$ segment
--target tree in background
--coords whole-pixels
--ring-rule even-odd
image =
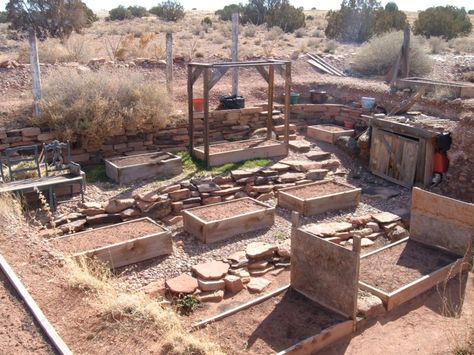
[[[0,23],[6,23],[7,21],[7,12],[5,11],[0,11]]]
[[[375,16],[373,26],[373,34],[380,34],[394,30],[403,30],[408,24],[407,17],[404,12],[399,10],[397,5],[393,2],[388,2],[384,9],[377,10]]]
[[[417,19],[414,24],[414,33],[418,35],[422,35],[428,38],[432,36],[442,37],[446,39],[451,39],[460,36],[469,34],[472,30],[472,24],[464,8],[460,8],[448,5],[448,6],[442,6],[432,7],[420,12]]]
[[[184,18],[185,14],[183,5],[179,1],[173,0],[166,0],[161,3],[157,6],[150,9],[149,12],[166,21],[171,21],[175,22],[183,18]]]
[[[215,14],[220,19],[224,21],[231,21],[232,19],[232,14],[235,13],[243,13],[245,7],[241,4],[232,4],[224,6],[224,8],[216,11]]]
[[[28,34],[30,49],[30,61],[33,79],[33,93],[35,105],[35,114],[40,115],[39,102],[41,99],[41,87],[40,70],[37,46],[37,38],[43,40],[48,37],[52,37],[64,39],[70,36],[72,32],[80,33],[83,28],[90,26],[96,17],[92,12],[82,1],[78,0],[10,0],[6,6],[7,14],[7,20],[10,24],[11,28]]]
[[[140,18],[148,15],[148,12],[145,7],[139,6],[130,6],[127,8],[122,5],[117,6],[119,7],[114,8],[109,11],[109,15],[106,19],[106,21],[120,21],[128,19],[136,18]]]

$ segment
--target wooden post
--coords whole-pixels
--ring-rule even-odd
[[[239,26],[239,13],[232,13],[232,45],[231,49],[232,59],[233,62],[237,62],[239,57],[238,52],[238,48]],[[235,67],[233,70],[232,83],[232,95],[238,95],[239,89],[239,68]]]
[[[193,80],[192,82],[193,76],[193,67],[190,65],[188,65],[188,80],[187,84],[188,104],[188,116],[189,122],[188,126],[189,140],[189,152],[191,156],[193,156],[194,140],[194,120],[193,97]]]
[[[290,113],[290,106],[291,84],[291,62],[287,62],[285,66],[285,108],[284,112],[285,116],[285,135],[284,139],[287,151],[287,155],[288,153],[289,141],[289,135]]]
[[[210,68],[206,67],[203,74],[203,89],[204,111],[204,147],[205,163],[208,168],[210,163],[209,158],[209,94],[210,88],[209,84],[210,78],[209,79],[210,73]]]
[[[34,105],[35,115],[38,116],[41,114],[40,101],[42,97],[41,88],[41,76],[37,45],[37,39],[35,30],[32,27],[28,32],[29,36],[30,54],[30,61],[32,74],[33,92]]]
[[[292,228],[299,228],[301,224],[300,217],[300,213],[296,211],[292,211],[292,212],[291,216]]]
[[[173,37],[171,32],[167,32],[166,35],[166,76],[167,90],[169,95],[172,95],[173,91]]]
[[[360,264],[361,242],[361,237],[359,236],[354,236],[353,239],[353,249],[352,247],[353,252],[357,253],[358,255],[357,259],[356,272],[356,281],[358,284],[360,269]],[[358,288],[357,286],[353,296],[355,306],[352,314],[353,326],[353,330],[356,331],[357,327],[357,315],[358,311],[357,307],[358,293],[359,286]]]
[[[410,58],[409,60],[410,52],[410,27],[407,25],[404,30],[404,37],[402,49],[402,73],[400,77],[405,78],[409,76],[410,64]]]
[[[267,127],[267,139],[271,139],[272,135],[273,127],[272,116],[273,118],[273,110],[274,88],[274,66],[270,64],[269,69],[268,91],[268,106]]]

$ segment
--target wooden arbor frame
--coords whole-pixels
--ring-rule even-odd
[[[200,76],[203,75],[204,123],[204,153],[206,166],[209,166],[209,96],[210,91],[226,73],[231,68],[250,67],[254,67],[268,84],[268,99],[267,132],[267,139],[271,139],[273,128],[272,118],[274,97],[274,76],[275,70],[282,75],[285,80],[285,120],[284,143],[288,148],[289,138],[290,96],[291,80],[291,62],[282,60],[264,60],[260,61],[250,61],[234,62],[212,63],[188,63],[188,80],[187,84],[188,98],[189,132],[190,144],[189,143],[190,154],[194,157],[194,121],[193,98],[193,89],[194,85]]]

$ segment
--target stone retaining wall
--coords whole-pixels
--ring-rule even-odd
[[[127,154],[134,154],[159,149],[173,152],[186,150],[189,143],[187,122],[172,124],[165,128],[157,131],[148,128],[142,132],[125,128],[123,135],[111,136],[101,144],[93,144],[85,145],[79,137],[72,144],[72,160],[84,164],[98,163],[104,158]],[[210,141],[235,140],[248,138],[255,129],[266,127],[266,108],[262,106],[234,110],[212,111],[210,115]],[[322,121],[336,121],[341,124],[348,120],[356,120],[363,111],[343,105],[331,104],[318,105],[303,104],[291,106],[291,121],[299,128]],[[9,131],[0,128],[0,154],[6,148],[50,142],[55,139],[54,133],[35,127],[28,127]],[[202,144],[203,125],[202,114],[195,114],[195,144]]]

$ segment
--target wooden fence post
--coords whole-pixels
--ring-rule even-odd
[[[34,105],[35,115],[38,116],[41,114],[40,105],[40,101],[42,97],[41,82],[41,76],[39,60],[38,53],[36,32],[32,27],[28,32],[29,36],[28,36],[30,48],[30,62],[32,74],[33,92]]]
[[[166,35],[166,78],[167,90],[169,95],[172,95],[173,91],[173,37],[171,32],[167,32]]]
[[[232,45],[231,49],[232,59],[233,62],[237,62],[239,57],[238,52],[238,48],[239,26],[239,13],[232,13]],[[238,95],[239,89],[239,68],[237,67],[233,69],[232,86],[232,95]]]

